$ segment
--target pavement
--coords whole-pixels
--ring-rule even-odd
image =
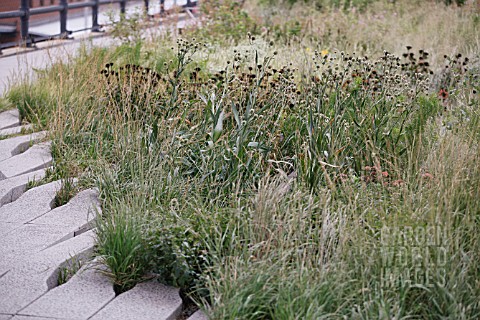
[[[0,112],[0,320],[92,319],[99,320],[105,319],[172,320],[177,319],[204,320],[208,318],[201,310],[188,317],[181,313],[184,307],[177,288],[165,286],[154,280],[138,284],[132,289],[119,295],[115,294],[112,281],[105,274],[106,269],[93,256],[95,241],[95,218],[102,212],[96,189],[83,190],[63,206],[54,207],[56,193],[63,186],[60,180],[42,184],[37,182],[44,178],[53,161],[47,132],[32,132],[32,126],[20,123],[18,109]],[[37,69],[43,68],[57,61],[66,61],[74,56],[81,45],[89,47],[115,45],[114,40],[102,34],[83,33],[72,40],[57,40],[37,44],[36,48],[3,50],[4,55],[0,57],[0,98],[11,84],[22,79],[34,79]],[[77,271],[66,283],[58,283],[66,271]],[[178,28],[188,22],[180,21]]]
[[[85,319],[101,320],[105,319],[174,320],[182,316],[183,303],[177,288],[165,286],[154,280],[138,284],[132,289],[119,295],[115,294],[112,281],[105,274],[108,270],[93,257],[93,250],[95,243],[95,219],[101,212],[97,189],[82,190],[63,206],[54,207],[56,193],[62,186],[62,180],[39,184],[53,162],[47,132],[26,133],[26,127],[20,124],[18,110],[0,112],[0,320]],[[59,275],[67,270],[73,270],[74,265],[81,265],[78,271],[65,283],[59,285]],[[205,320],[206,316],[200,310],[186,319]]]
[[[69,39],[59,39],[37,43],[33,48],[15,48],[3,49],[0,58],[0,97],[2,97],[13,84],[22,81],[30,81],[34,79],[39,69],[45,68],[54,63],[59,61],[66,62],[70,59],[75,56],[81,46],[85,46],[87,49],[93,47],[105,47],[115,45],[117,42],[106,33],[99,32],[82,31],[74,33]],[[103,6],[98,18],[101,25],[107,25],[114,21],[118,21],[119,17],[118,4],[115,6]],[[87,13],[85,16],[69,17],[67,21],[67,30],[75,31],[91,26],[91,15]],[[59,33],[59,21],[47,22],[29,28],[30,32],[35,32],[46,35],[55,35]],[[172,19],[177,28],[183,28],[186,24],[195,23],[187,14],[179,14],[177,19]],[[127,17],[142,10],[142,5],[143,1],[133,1],[128,3],[126,10]],[[160,30],[166,27],[162,21],[159,21],[159,25],[155,27],[144,30],[144,34],[152,37]],[[181,5],[186,4],[186,0],[165,0],[165,9],[167,10],[175,5]],[[151,1],[149,9],[149,14],[154,15],[160,12],[159,1]],[[168,27],[173,28],[170,23]]]

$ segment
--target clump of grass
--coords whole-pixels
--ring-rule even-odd
[[[78,192],[78,188],[76,184],[75,179],[72,177],[68,177],[64,179],[63,178],[61,188],[58,190],[54,199],[53,208],[59,207],[64,205],[70,201]]]
[[[97,242],[97,254],[100,258],[102,263],[109,268],[108,275],[112,276],[114,283],[114,289],[117,295],[134,287],[139,281],[144,280],[148,265],[145,254],[149,249],[143,241],[143,235],[142,226],[139,219],[134,215],[128,213],[127,208],[118,208],[126,211],[120,211],[108,218],[98,219],[96,236]]]
[[[10,100],[3,97],[1,97],[0,100],[0,112],[6,111],[11,109],[15,108],[15,106]]]
[[[8,93],[6,98],[19,109],[19,112],[21,121],[25,121],[38,124],[42,127],[45,127],[47,123],[47,115],[44,109],[44,105],[51,103],[48,99],[51,99],[50,91],[45,88],[41,88],[28,84],[23,84],[12,88]]]
[[[77,259],[76,257],[71,257],[60,269],[58,275],[57,285],[59,286],[66,283],[80,270],[84,263],[81,259]]]

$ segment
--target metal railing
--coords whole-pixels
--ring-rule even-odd
[[[98,22],[99,6],[118,3],[120,7],[120,12],[125,15],[127,0],[90,0],[78,3],[68,3],[68,0],[58,0],[60,4],[34,8],[30,8],[30,0],[20,0],[20,9],[12,11],[0,12],[0,19],[15,18],[20,18],[20,34],[21,38],[20,42],[12,42],[0,44],[0,55],[2,48],[20,45],[30,46],[35,42],[49,39],[60,38],[68,38],[72,31],[67,30],[68,11],[73,9],[86,8],[91,8],[92,20],[92,24],[90,28],[74,31],[81,31],[90,30],[94,32],[100,32],[102,27]],[[49,13],[58,12],[59,14],[60,30],[59,34],[37,39],[30,38],[29,29],[30,16]],[[187,0],[187,4],[180,7],[187,9],[196,6],[198,0]],[[159,0],[160,6],[160,13],[165,13],[165,0]],[[149,0],[144,0],[144,9],[148,14],[149,6]]]

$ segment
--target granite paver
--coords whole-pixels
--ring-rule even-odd
[[[29,222],[32,224],[54,226],[59,229],[63,230],[63,236],[55,242],[52,245],[65,240],[83,232],[91,228],[97,212],[101,212],[100,205],[97,196],[97,191],[93,189],[89,189],[83,191],[78,194],[65,205],[54,209],[39,217]]]
[[[22,126],[18,126],[10,128],[0,129],[0,136],[1,138],[12,135],[19,134],[27,130],[33,129],[31,128],[34,126],[30,125],[24,125]]]
[[[190,320],[208,320],[208,318],[205,313],[201,310],[198,310],[192,315],[187,319]]]
[[[15,201],[0,207],[0,222],[25,223],[39,217],[52,210],[52,206],[57,192],[61,187],[61,181],[56,181],[28,190]]]
[[[88,319],[109,302],[116,297],[113,289],[113,285],[108,277],[97,270],[97,266],[89,264],[80,269],[68,282],[58,287],[54,288],[18,313],[21,315],[38,316],[68,319]],[[140,316],[135,319],[142,319]],[[121,316],[120,319],[126,319]]]
[[[4,129],[13,127],[21,125],[20,124],[19,113],[18,109],[14,109],[6,111],[0,113],[0,129]]]
[[[36,203],[41,209],[41,211],[47,211],[44,215],[32,220],[30,223],[24,224],[15,229],[15,232],[9,232],[4,236],[0,245],[0,253],[2,256],[0,263],[0,270],[13,264],[17,264],[30,259],[30,255],[64,241],[75,236],[75,232],[83,228],[93,221],[96,211],[91,207],[99,206],[95,190],[85,190],[80,193],[65,205],[48,212],[49,203]],[[27,196],[31,197],[31,193],[39,194],[34,188],[19,198]],[[11,206],[15,207],[17,203],[20,199],[11,204],[6,206],[7,214]],[[22,242],[17,240],[22,238]],[[4,210],[3,206],[0,210]]]
[[[0,221],[0,237],[2,237],[12,231],[21,226],[21,224],[9,222],[6,222]]]
[[[31,259],[20,263],[0,278],[0,313],[6,313],[15,314],[56,286],[56,282],[59,267],[74,256],[83,257],[90,255],[94,242],[92,232],[90,231],[79,236],[68,240],[48,249],[31,255]]]
[[[17,155],[23,152],[29,148],[31,143],[36,141],[45,137],[46,132],[37,132],[31,134],[13,137],[8,139],[0,140],[0,161],[5,160],[15,155]]]
[[[41,317],[25,316],[17,315],[10,319],[13,320],[52,320],[52,318],[48,317]]]
[[[179,289],[163,285],[154,280],[138,284],[132,289],[119,295],[115,299],[99,312],[90,319],[95,320],[113,320],[117,319],[130,320],[142,319],[143,320],[168,320],[175,319],[181,313],[182,307],[182,301],[179,295]]]
[[[31,259],[20,264],[18,266],[15,270],[30,270],[49,271],[50,273],[45,279],[46,282],[49,289],[53,288],[57,286],[58,274],[59,269],[63,267],[68,266],[70,262],[84,262],[92,257],[93,253],[94,239],[93,231],[90,230],[76,237],[68,239],[64,241],[39,252],[31,256]]]
[[[0,179],[6,179],[23,174],[37,170],[45,168],[51,165],[52,161],[52,157],[50,151],[50,143],[42,143],[33,146],[23,153],[7,159],[1,162],[0,163]]]
[[[44,224],[60,226],[67,228],[72,228],[77,229],[90,222],[95,218],[96,212],[100,210],[100,205],[97,196],[98,194],[96,190],[92,189],[88,189],[80,192],[65,205],[54,209],[42,216],[32,220],[30,223],[35,224]]]
[[[80,193],[65,205],[52,210],[54,199],[62,183],[57,181],[38,186],[25,191],[28,182],[42,179],[45,175],[45,168],[50,165],[52,159],[48,143],[33,144],[45,136],[45,132],[36,133],[8,138],[0,141],[0,291],[0,320],[4,319],[41,318],[20,316],[19,312],[57,286],[59,270],[71,261],[84,260],[91,256],[94,244],[94,233],[84,226],[92,220],[100,208],[95,190],[86,190]],[[13,133],[21,131],[18,118],[18,111],[12,110],[0,114],[0,132],[4,133],[8,130]],[[41,221],[42,216],[53,211],[52,215]],[[112,285],[108,279],[104,278],[113,293]],[[97,299],[92,294],[89,299]],[[99,308],[91,312],[96,312]]]
[[[44,294],[49,290],[45,278],[50,277],[51,269],[43,272],[36,270],[25,270],[12,270],[0,278],[0,304],[0,313],[15,314],[23,308]]]
[[[8,179],[0,181],[0,206],[1,206],[14,201],[20,197],[24,193],[26,186],[30,181],[34,181],[42,179],[45,175],[45,169],[41,169],[36,171],[31,172]]]
[[[25,224],[16,229],[15,232],[11,232],[2,237],[2,241],[0,243],[0,254],[2,258],[0,262],[0,268],[7,266],[11,266],[13,267],[18,264],[30,259],[32,254],[34,254],[46,248],[53,243],[64,237],[64,231],[57,226],[43,225]]]

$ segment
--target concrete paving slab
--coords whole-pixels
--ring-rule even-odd
[[[28,130],[32,129],[34,127],[30,124],[26,125],[3,129],[0,129],[0,138],[2,138],[6,136],[17,134],[19,134]]]
[[[25,270],[30,271],[35,270],[42,271],[46,271],[50,270],[52,278],[56,279],[58,268],[74,257],[78,256],[78,259],[84,260],[89,257],[93,251],[93,247],[95,242],[92,229],[75,237],[71,237],[61,242],[32,254],[27,256],[20,256],[4,255],[0,261],[0,276],[10,270]],[[51,289],[56,286],[56,282],[52,283],[50,278],[45,280]]]
[[[51,165],[52,161],[52,157],[50,151],[50,143],[43,143],[32,146],[25,152],[0,162],[0,179],[6,179],[23,174],[45,168]]]
[[[21,262],[30,260],[32,255],[46,248],[65,235],[65,231],[57,226],[26,224],[3,237],[0,243],[0,253],[2,266],[9,265],[13,266],[17,265]]]
[[[83,267],[66,283],[58,287],[54,288],[24,309],[18,314],[23,315],[45,317],[68,319],[88,319],[115,298],[115,294],[113,289],[113,285],[108,277],[99,272],[98,267],[92,264]],[[137,317],[136,319],[142,319]]]
[[[11,269],[10,267],[2,267],[0,262],[0,278],[7,274]]]
[[[12,319],[13,316],[11,315],[4,314],[0,314],[0,320],[8,320]]]
[[[57,192],[61,187],[61,181],[56,181],[28,190],[15,201],[0,207],[0,222],[26,223],[39,217],[52,210],[51,206],[55,198]],[[0,227],[0,236],[3,230]]]
[[[93,249],[95,242],[94,232],[91,230],[76,237],[68,239],[52,247],[46,249],[38,253],[32,257],[31,261],[26,262],[23,268],[28,267],[30,269],[37,269],[41,270],[48,269],[52,271],[51,275],[45,280],[49,288],[53,288],[57,286],[57,282],[59,269],[69,264],[69,261],[88,261],[93,255]]]
[[[15,314],[33,301],[37,299],[48,291],[47,285],[44,279],[50,271],[45,272],[35,271],[36,272],[20,270],[22,271],[12,270],[2,277],[0,279],[0,305],[0,313],[11,314]]]
[[[90,319],[95,320],[104,320],[113,319],[134,320],[138,319],[147,320],[166,320],[175,319],[181,313],[182,305],[182,301],[179,295],[179,289],[165,286],[154,280],[137,284],[134,288],[118,296],[104,308]]]
[[[63,228],[68,234],[73,233],[78,230],[83,228],[91,223],[96,218],[96,213],[100,211],[100,204],[97,195],[97,191],[93,189],[87,189],[79,193],[65,205],[52,210],[38,218],[31,221],[32,224],[55,225]]]
[[[0,237],[2,237],[14,230],[22,226],[22,224],[18,223],[16,223],[0,221]]]
[[[26,135],[13,137],[8,139],[0,140],[0,161],[2,161],[19,154],[23,152],[29,148],[32,143],[41,139],[46,136],[46,131],[41,131],[43,132],[38,132]]]
[[[83,262],[90,261],[93,256],[94,238],[93,231],[89,231],[81,235],[67,240],[54,246],[31,255],[30,259],[22,261],[17,261],[17,264],[11,266],[9,271],[28,273],[36,272],[40,272],[44,275],[43,279],[49,289],[51,289],[57,286],[59,270],[70,265],[74,262]]]
[[[8,266],[7,264],[0,261],[0,278],[4,276],[9,272],[11,271],[11,267],[10,263]]]
[[[19,113],[18,109],[14,109],[6,111],[0,113],[0,129],[10,128],[12,127],[19,126],[20,124]]]
[[[80,259],[90,256],[93,246],[93,232],[89,232],[68,240],[56,246],[31,256],[31,258],[28,262],[13,269],[0,278],[0,313],[9,313],[14,314],[21,310],[53,288],[57,286],[59,269],[67,261],[73,257]]]
[[[29,181],[34,181],[42,179],[45,175],[45,169],[39,169],[41,170],[34,171],[5,180],[0,181],[0,206],[1,206],[14,201],[20,197],[24,193],[26,186]]]
[[[198,310],[192,315],[187,319],[190,320],[208,320],[208,318],[205,313],[201,310]]]
[[[41,317],[23,316],[17,315],[10,319],[13,320],[52,320],[52,318]]]

